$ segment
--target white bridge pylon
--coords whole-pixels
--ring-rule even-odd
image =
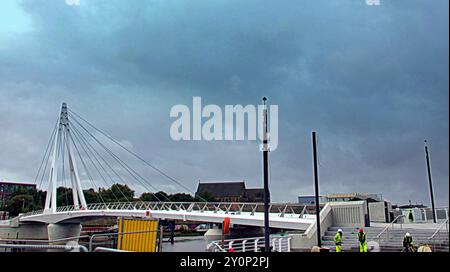
[[[52,158],[49,175],[49,185],[46,197],[44,213],[56,213],[57,209],[57,189],[58,167],[59,158],[62,152],[59,147],[67,152],[68,160],[70,171],[70,176],[73,199],[73,207],[76,209],[87,209],[87,204],[83,192],[76,162],[75,157],[73,153],[71,144],[72,136],[69,124],[67,104],[63,103],[61,108],[61,112],[59,120],[58,129],[56,133],[56,138],[54,142],[52,154]]]

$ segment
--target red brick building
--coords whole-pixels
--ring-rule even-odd
[[[206,193],[210,193],[214,197],[216,201],[221,202],[263,202],[264,198],[264,190],[261,188],[246,188],[245,181],[237,181],[203,182],[200,181],[197,189],[196,196],[202,195]]]

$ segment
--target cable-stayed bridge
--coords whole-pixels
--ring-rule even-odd
[[[117,186],[111,192],[115,202],[105,201],[100,193],[95,194],[97,198],[93,203],[87,203],[82,184],[88,184],[92,188],[108,187],[117,183],[126,184],[139,184],[149,192],[159,192],[157,186],[118,156],[112,147],[123,150],[168,181],[195,195],[193,191],[179,181],[126,147],[122,143],[95,126],[80,115],[67,108],[67,104],[63,103],[60,115],[56,123],[48,143],[35,180],[41,188],[44,181],[48,181],[48,187],[44,209],[21,215],[19,221],[25,223],[44,223],[48,224],[67,223],[81,223],[90,219],[102,217],[148,217],[160,219],[194,221],[214,223],[222,223],[225,217],[229,217],[232,224],[248,226],[264,226],[263,203],[225,203],[209,202],[197,195],[199,202],[173,202],[163,194],[151,193],[156,201],[151,203],[132,199]],[[307,207],[299,204],[279,203],[272,203],[269,210],[270,214],[270,227],[286,229],[306,230],[314,221],[314,216],[307,215]],[[66,205],[58,206],[58,185],[71,187],[70,194],[67,190],[60,198],[65,199]],[[106,139],[108,143],[103,142],[100,138]],[[84,174],[84,180],[80,174]]]

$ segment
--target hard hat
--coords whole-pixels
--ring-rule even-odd
[[[364,232],[363,228],[360,228],[359,231],[360,233]]]
[[[343,232],[342,229],[338,229],[338,232]]]
[[[411,236],[409,232],[407,232],[405,236],[409,236],[407,237]]]

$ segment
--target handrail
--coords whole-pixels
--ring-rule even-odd
[[[405,217],[406,216],[402,214],[402,215],[397,216],[394,220],[379,233],[376,237],[376,239],[380,239],[381,235],[385,233],[392,225],[393,228],[393,224],[400,218]]]
[[[433,234],[428,239],[428,241],[432,239],[434,239],[434,238],[440,231],[443,226],[448,225],[449,221],[448,217],[443,223],[439,225],[439,226]]]
[[[89,243],[89,251],[92,251],[93,240],[95,237],[104,236],[116,236],[127,234],[138,234],[154,232],[158,233],[161,231],[157,230],[147,230],[145,231],[140,231],[128,232],[106,233],[94,234],[90,236]]]
[[[85,246],[79,245],[33,245],[13,244],[0,244],[0,248],[21,249],[60,249],[68,251],[79,250],[83,251],[84,252],[88,252],[87,248]]]
[[[244,238],[224,240],[223,244],[219,241],[212,241],[208,246],[208,248],[214,247],[214,251],[226,252],[230,249],[234,249],[237,252],[257,252],[260,246],[264,246],[264,237],[254,237],[250,238]],[[280,252],[285,251],[290,252],[290,246],[292,237],[288,236],[272,236],[270,239],[270,243],[274,251]]]
[[[93,251],[96,252],[129,252],[131,251],[123,250],[115,249],[103,247],[95,247],[97,248]]]
[[[0,239],[0,242],[7,242],[30,243],[35,246],[46,246],[41,244],[48,244],[60,242],[71,241],[77,239],[85,238],[89,238],[88,248],[89,249],[84,251],[87,251],[92,252],[93,246],[93,240],[95,237],[104,236],[117,236],[127,234],[137,234],[153,232],[159,233],[159,230],[146,230],[144,231],[123,232],[111,233],[106,233],[87,235],[83,235],[51,240],[41,240],[11,239]],[[59,247],[55,249],[60,249],[63,247]]]
[[[209,244],[210,249],[211,247],[215,247],[213,249],[214,252],[225,252],[227,251],[223,248],[221,246],[218,242],[214,241]]]
[[[433,244],[431,245],[436,246],[436,235],[439,234],[439,239],[440,237],[440,233],[441,229],[443,226],[447,226],[447,234],[448,232],[448,226],[449,218],[447,218],[443,223],[439,225],[439,226],[433,234],[428,238],[426,243],[429,245],[429,244]]]
[[[83,235],[79,236],[76,236],[64,238],[57,239],[51,240],[41,240],[23,239],[0,239],[0,242],[23,242],[28,243],[26,242],[33,243],[56,243],[60,242],[71,241],[77,239],[86,238],[91,237],[88,235]]]

